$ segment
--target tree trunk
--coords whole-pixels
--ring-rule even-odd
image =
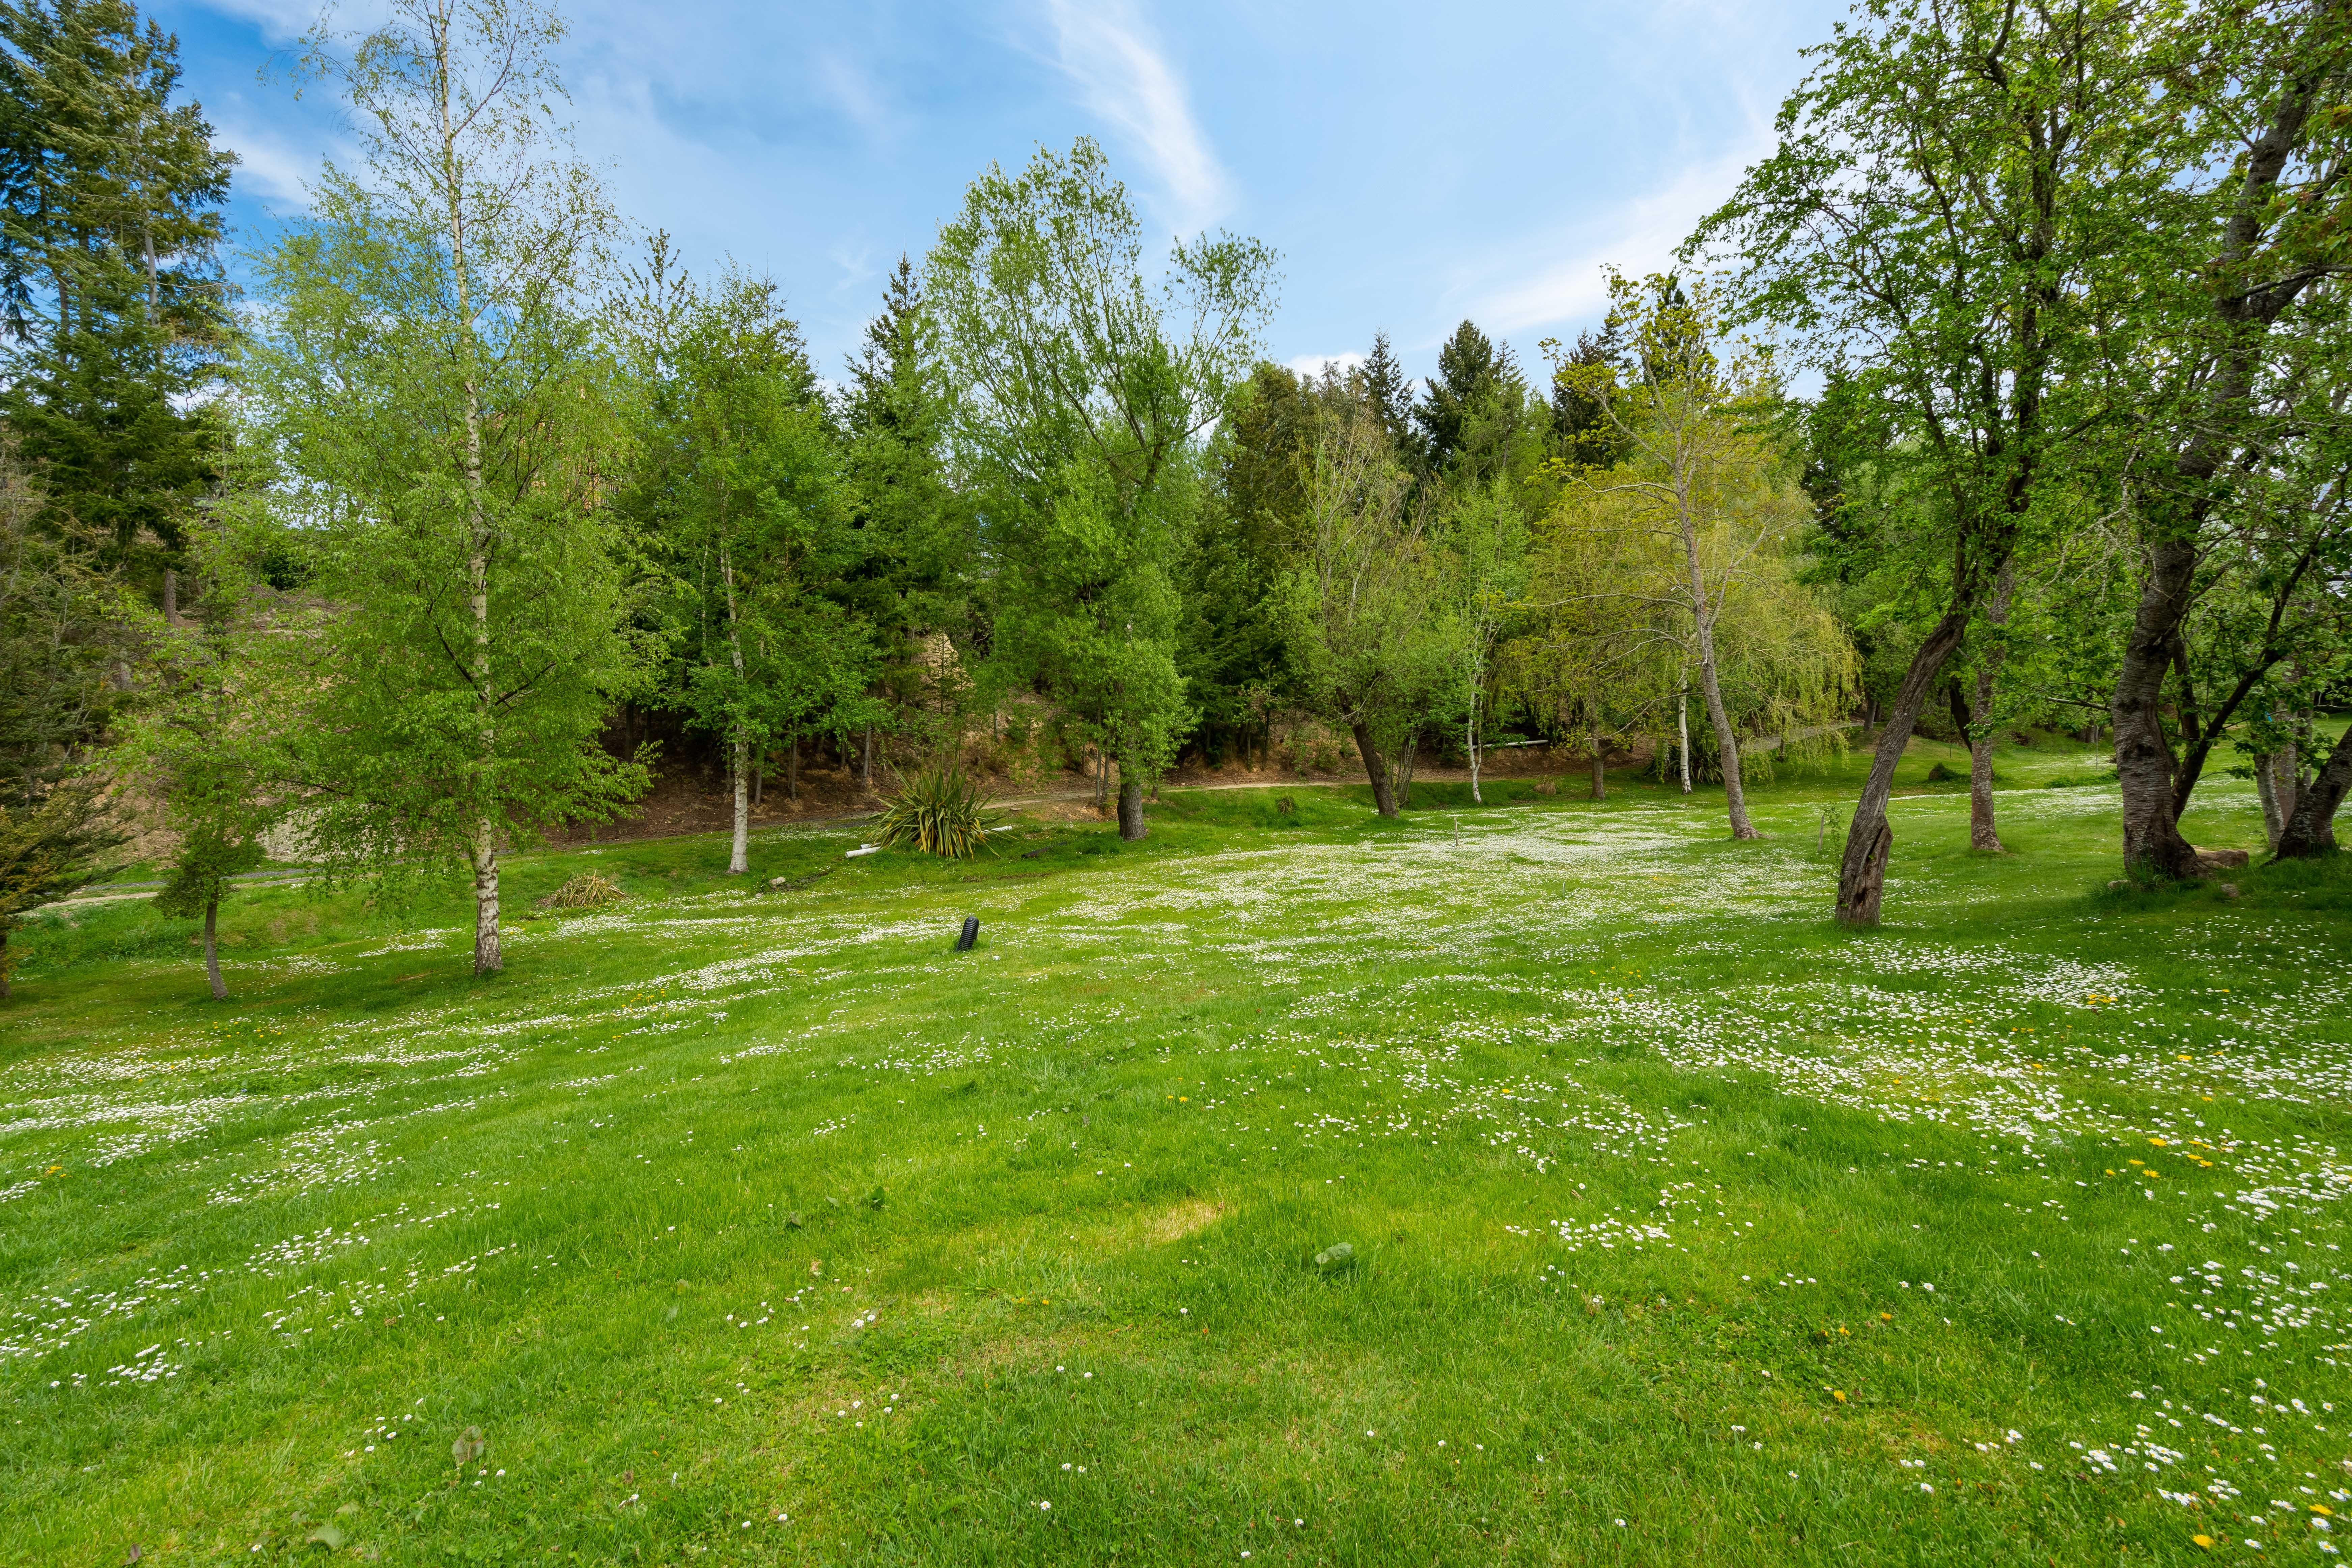
[[[1728,820],[1735,840],[1754,840],[1760,837],[1748,816],[1745,804],[1739,745],[1721,699],[1711,650],[1711,636],[1705,638],[1706,647],[1700,665],[1702,694],[1717,740],[1726,791]]]
[[[2188,673],[2180,654],[2180,630],[2193,601],[2198,541],[2220,492],[2216,481],[2242,447],[2231,432],[2252,404],[2263,337],[2302,289],[2325,274],[2315,268],[2292,281],[2260,289],[2215,290],[2216,314],[2231,335],[2187,425],[2192,434],[2163,480],[2146,489],[2165,510],[2147,520],[2152,535],[2142,587],[2117,679],[2113,708],[2117,771],[2124,801],[2125,862],[2127,872],[2185,879],[2202,875],[2194,852],[2179,831],[2174,760],[2161,726],[2161,690],[2167,668],[2179,663],[2185,686]],[[2215,276],[2232,275],[2264,245],[2263,231],[2283,173],[2305,142],[2313,108],[2340,65],[2326,35],[2343,25],[2335,5],[2310,13],[2311,41],[2298,54],[2302,68],[2292,76],[2231,176],[2241,189],[2212,261]]]
[[[177,627],[180,624],[177,590],[177,574],[175,569],[166,568],[163,575],[163,611],[167,626]]]
[[[739,739],[730,746],[730,772],[732,775],[732,829],[728,873],[733,876],[748,873],[749,787],[749,742]]]
[[[1471,714],[1466,729],[1465,737],[1470,774],[1470,782],[1474,803],[1483,805],[1483,797],[1480,791],[1480,763],[1476,731],[1476,704],[1474,697]]]
[[[1386,765],[1366,726],[1360,722],[1351,725],[1351,731],[1373,792],[1377,814],[1383,817],[1394,818],[1399,815],[1392,786]]]
[[[1836,918],[1850,926],[1867,927],[1878,924],[1886,864],[1891,853],[1891,826],[1885,814],[1894,774],[1937,676],[1962,639],[1969,617],[1956,610],[1946,614],[1916,652],[1888,713],[1851,825],[1842,863]]]
[[[2297,790],[2293,810],[2275,850],[2275,858],[2314,858],[2336,848],[2333,820],[2352,782],[2352,728],[2347,728],[2314,781]]]
[[[2173,807],[2175,759],[2162,725],[2162,690],[2167,675],[2175,668],[2176,637],[2190,596],[2195,562],[2194,542],[2186,539],[2166,539],[2152,545],[2133,627],[2126,642],[2113,699],[2116,768],[2123,798],[2124,857],[2127,873],[2190,879],[2202,874],[2194,851],[2179,833]]]
[[[2303,787],[2301,773],[2301,749],[2297,742],[2291,740],[2273,755],[2273,787],[2278,798],[2282,825],[2292,818]]]
[[[761,803],[763,793],[765,751],[763,747],[753,755],[751,766],[751,805],[756,810]]]
[[[470,850],[476,911],[475,972],[478,976],[503,969],[499,940],[499,873],[495,844],[485,823]]]
[[[870,721],[865,726],[859,780],[861,791],[869,795],[872,792],[873,786],[872,778],[874,742],[874,727]]]
[[[1094,749],[1094,776],[1095,789],[1094,808],[1098,816],[1108,815],[1109,766],[1107,755],[1099,746]]]
[[[1140,775],[1123,763],[1120,767],[1120,781],[1118,797],[1118,830],[1121,840],[1132,842],[1145,839],[1148,831],[1144,816],[1143,783]]]
[[[1596,730],[1591,737],[1591,799],[1597,801],[1606,800],[1605,749],[1602,735]]]
[[[1701,569],[1696,537],[1685,515],[1683,535],[1689,579],[1703,701],[1717,738],[1726,794],[1728,820],[1734,840],[1752,840],[1759,837],[1746,810],[1738,743],[1721,698],[1716,663],[1713,616]]]
[[[1675,754],[1680,761],[1683,777],[1683,793],[1687,795],[1691,791],[1690,761],[1690,680],[1685,676],[1681,685],[1675,689]]]
[[[1416,731],[1407,737],[1401,750],[1398,761],[1395,792],[1397,804],[1400,809],[1410,809],[1410,797],[1418,749],[1418,737]]]
[[[469,285],[468,226],[463,189],[453,182],[443,185],[462,360],[461,383],[465,444],[464,479],[467,510],[467,573],[473,641],[472,683],[480,750],[474,785],[476,819],[470,852],[476,902],[475,972],[478,976],[501,970],[496,834],[500,807],[496,794],[496,722],[488,572],[491,546],[487,514],[478,352]],[[436,71],[434,85],[437,93],[444,169],[458,167],[453,84],[448,57],[447,20],[444,16],[436,27]]]
[[[2263,815],[2267,844],[2274,852],[2280,840],[2285,823],[2274,781],[2273,773],[2277,753],[2260,754],[2254,761],[2253,769],[2258,795]]]
[[[787,768],[788,797],[794,802],[798,801],[798,782],[799,758],[798,737],[795,733],[791,739],[788,749]]]
[[[213,998],[216,1001],[226,1000],[227,993],[222,978],[218,961],[216,922],[218,901],[216,897],[208,900],[205,907],[203,933],[203,942],[206,973]]]
[[[1995,686],[2005,654],[2005,643],[1995,635],[1979,659],[1967,734],[1970,754],[1971,850],[1999,854],[2004,852],[1997,830],[1993,795],[1991,725]],[[1986,624],[1996,635],[2006,626],[2015,575],[2013,565],[2004,566],[1987,610]]]

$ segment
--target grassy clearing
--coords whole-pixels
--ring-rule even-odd
[[[1833,861],[1814,841],[1861,762],[1790,773],[1755,795],[1763,844],[1724,840],[1718,804],[1618,782],[1608,804],[1423,784],[1404,822],[1379,822],[1359,789],[1171,794],[1141,846],[1095,827],[1041,827],[977,864],[841,857],[851,834],[779,831],[754,839],[754,887],[721,877],[719,840],[649,842],[516,861],[511,910],[593,868],[627,890],[617,906],[519,920],[505,977],[473,984],[457,900],[383,909],[317,887],[244,892],[227,920],[230,1005],[208,1002],[186,925],[120,903],[36,929],[0,1044],[2,1563],[258,1563],[335,1552],[400,1563],[2023,1563],[2325,1557],[2324,1512],[2352,1508],[2344,1257],[2352,881],[2338,866],[2253,872],[2234,903],[2212,889],[2112,894],[2117,805],[2089,757],[2050,747],[2002,754],[2004,858],[1967,852],[1965,785],[1919,782],[1958,751],[1923,744],[1906,763],[1886,931],[1850,936],[1824,922]],[[2189,824],[2201,844],[2259,845],[2252,789],[2216,782]],[[488,1446],[458,1471],[450,1445],[471,1426]],[[950,951],[965,913],[984,921],[977,952]],[[1313,1255],[1343,1240],[1356,1265],[1322,1272]]]

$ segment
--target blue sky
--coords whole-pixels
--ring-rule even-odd
[[[1384,327],[1411,371],[1432,372],[1436,344],[1466,315],[1537,363],[1537,342],[1596,322],[1601,264],[1651,269],[1768,145],[1771,114],[1801,71],[1799,49],[1825,37],[1844,6],[1807,0],[1765,7],[1693,3],[1442,5],[1048,0],[834,5],[706,0],[573,0],[562,59],[581,152],[604,169],[617,205],[645,229],[667,228],[698,267],[730,258],[782,284],[825,373],[835,375],[901,251],[919,258],[978,170],[1093,133],[1162,237],[1218,226],[1268,240],[1282,255],[1280,304],[1265,344],[1272,358],[1305,364],[1360,353]],[[247,242],[302,206],[302,184],[345,135],[333,106],[260,74],[318,15],[311,0],[155,0],[152,14],[180,35],[189,89],[242,158],[233,211]],[[362,3],[338,10],[346,26],[369,19]]]

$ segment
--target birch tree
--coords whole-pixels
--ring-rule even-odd
[[[314,190],[314,212],[261,260],[263,314],[249,375],[262,441],[286,466],[278,495],[320,596],[301,634],[275,645],[309,668],[299,687],[313,693],[293,771],[314,793],[308,822],[312,850],[332,868],[383,873],[461,861],[473,885],[476,973],[499,970],[499,855],[510,840],[562,821],[608,815],[644,786],[644,768],[610,756],[596,742],[611,702],[640,683],[646,649],[630,634],[615,518],[602,503],[616,439],[610,364],[594,333],[588,296],[616,220],[554,120],[563,92],[547,59],[562,23],[530,0],[395,0],[385,26],[354,39],[321,33],[308,40],[306,67],[349,100],[362,156],[353,168],[327,163]]]
[[[1443,543],[1443,572],[1460,656],[1457,668],[1464,736],[1473,801],[1483,805],[1480,773],[1497,648],[1511,629],[1528,581],[1528,528],[1508,481],[1498,479],[1468,489],[1454,497]]]

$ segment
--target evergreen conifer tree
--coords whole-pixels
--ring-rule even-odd
[[[176,40],[122,0],[37,0],[0,5],[0,405],[43,479],[51,526],[67,518],[105,538],[113,565],[162,548],[164,564],[175,560],[185,508],[211,479],[218,441],[202,394],[217,375],[230,329],[217,254],[233,154],[215,145],[199,105],[173,101],[180,81]]]

